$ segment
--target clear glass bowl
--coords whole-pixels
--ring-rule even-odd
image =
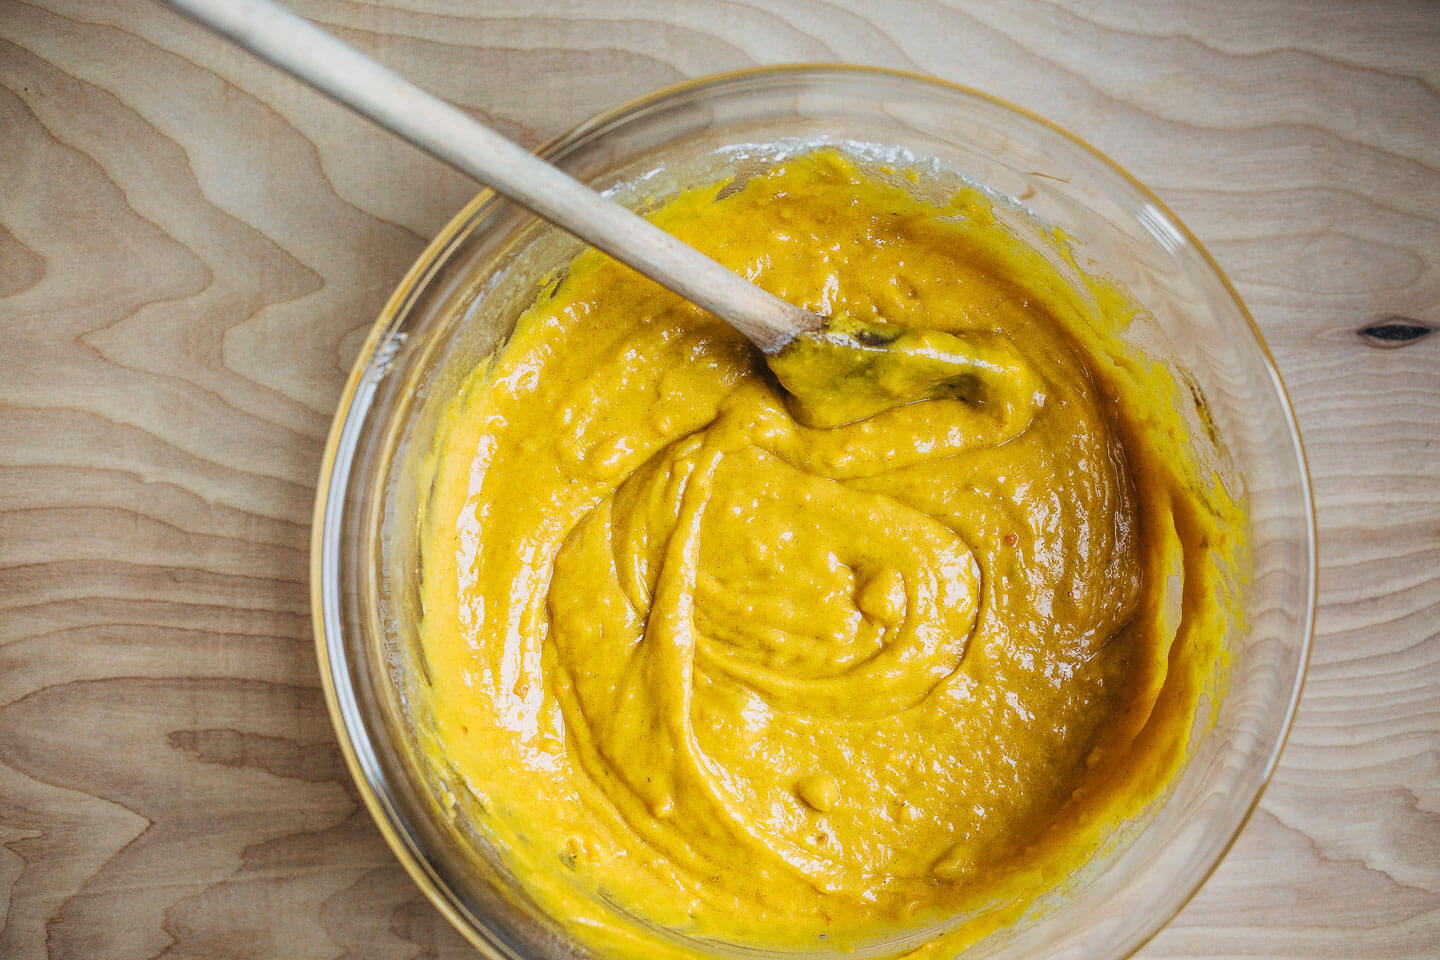
[[[1119,281],[1152,316],[1126,335],[1150,356],[1167,362],[1208,412],[1221,443],[1200,455],[1245,488],[1254,564],[1243,587],[1244,626],[1225,639],[1230,671],[1224,695],[1199,712],[1187,762],[1161,803],[1104,847],[1062,891],[965,952],[966,957],[1113,958],[1128,956],[1172,918],[1209,875],[1242,828],[1276,763],[1298,698],[1311,637],[1315,583],[1313,507],[1298,431],[1277,371],[1246,308],[1202,247],[1151,193],[1091,147],[1037,118],[982,94],[916,75],[849,67],[803,66],[742,71],[683,84],[599,115],[540,151],[577,177],[638,207],[657,202],[681,186],[717,180],[789,150],[826,142],[931,173],[939,183],[971,182],[1063,230],[1082,264]],[[312,597],[321,674],[341,747],[367,806],[401,862],[437,907],[488,957],[540,958],[589,955],[520,891],[464,815],[453,785],[438,781],[415,756],[415,719],[406,710],[417,599],[415,453],[425,449],[436,411],[475,363],[502,344],[545,270],[569,261],[579,244],[487,192],[480,194],[435,238],[390,299],[361,351],[337,411],[320,474],[313,536]]]

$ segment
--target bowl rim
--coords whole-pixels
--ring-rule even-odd
[[[392,817],[359,757],[356,738],[369,751],[363,728],[353,729],[345,707],[354,702],[347,671],[339,629],[328,630],[328,614],[335,599],[327,588],[326,543],[337,539],[344,489],[350,476],[348,459],[337,473],[341,451],[352,453],[359,419],[369,409],[369,397],[356,405],[373,370],[389,365],[382,347],[391,328],[426,281],[435,264],[480,213],[507,200],[484,186],[431,240],[404,275],[374,321],[358,353],[337,404],[320,463],[312,521],[310,572],[311,613],[320,679],[330,719],[350,775],[373,822],[410,878],[446,919],[476,950],[491,960],[504,960],[504,955],[465,919],[454,892],[431,868],[405,827]],[[974,99],[1012,114],[1078,147],[1150,205],[1177,234],[1196,251],[1221,284],[1250,329],[1272,387],[1280,401],[1301,484],[1306,535],[1305,608],[1297,672],[1280,731],[1267,757],[1257,790],[1225,843],[1171,910],[1131,944],[1123,956],[1134,956],[1187,906],[1228,855],[1258,807],[1291,734],[1313,647],[1318,585],[1318,557],[1316,512],[1309,464],[1292,402],[1275,360],[1253,316],[1209,251],[1157,195],[1102,151],[1070,131],[1025,108],[983,91],[916,71],[842,63],[804,62],[750,67],[711,74],[669,85],[595,114],[542,144],[534,153],[551,159],[599,130],[659,104],[732,83],[812,76],[823,80],[846,76],[880,78],[916,83]]]

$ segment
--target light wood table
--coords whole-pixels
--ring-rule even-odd
[[[465,957],[468,949],[408,881],[357,802],[318,691],[308,608],[307,551],[314,478],[332,410],[371,317],[426,241],[475,190],[466,180],[146,0],[0,0],[0,957]],[[1087,138],[1154,188],[1208,245],[1254,311],[1292,392],[1313,467],[1322,541],[1319,628],[1299,720],[1263,804],[1216,875],[1143,957],[1391,958],[1440,956],[1440,335],[1378,350],[1355,332],[1389,315],[1440,325],[1440,4],[1421,2],[1004,3],[853,0],[482,0],[293,0],[293,7],[530,146],[613,103],[681,79],[762,62],[836,60],[911,68],[979,87],[1036,111]]]

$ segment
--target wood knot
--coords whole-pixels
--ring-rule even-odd
[[[1377,322],[1358,329],[1357,334],[1371,346],[1382,348],[1396,348],[1412,344],[1432,333],[1435,328],[1431,325],[1406,317],[1393,315],[1380,318]]]

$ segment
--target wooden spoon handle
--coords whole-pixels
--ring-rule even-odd
[[[168,4],[388,129],[732,324],[765,352],[774,353],[797,334],[820,327],[824,320],[764,291],[630,211],[613,202],[444,101],[424,91],[304,19],[267,0],[166,0]]]

